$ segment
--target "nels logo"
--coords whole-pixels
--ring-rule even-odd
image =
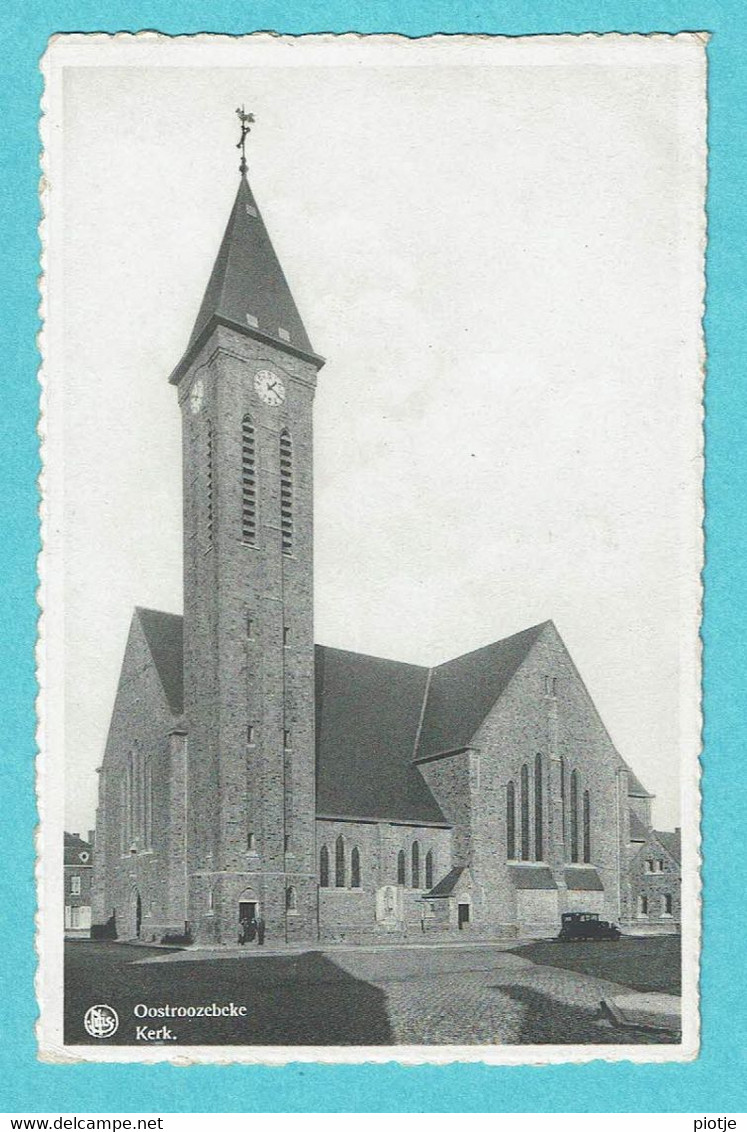
[[[99,1004],[89,1007],[84,1017],[84,1026],[88,1034],[92,1037],[101,1039],[113,1036],[119,1027],[119,1020],[117,1012],[107,1004]]]

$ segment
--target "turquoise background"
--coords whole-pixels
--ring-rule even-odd
[[[3,916],[0,1010],[0,1109],[10,1112],[341,1111],[618,1111],[737,1112],[745,1109],[746,937],[744,860],[745,768],[747,725],[745,580],[747,573],[747,461],[745,457],[745,256],[747,141],[747,6],[738,0],[706,3],[575,2],[571,0],[513,3],[467,0],[390,2],[321,0],[300,4],[229,2],[46,3],[10,1],[0,14],[2,103],[0,200],[2,207],[2,370],[2,529],[0,694],[2,701],[0,777],[6,854],[0,876]],[[37,116],[42,84],[37,62],[54,32],[139,30],[145,27],[172,34],[205,31],[243,33],[263,28],[288,33],[313,32],[485,33],[710,31],[710,154],[707,334],[709,357],[707,399],[707,554],[704,638],[705,674],[704,834],[705,938],[702,973],[703,1047],[696,1063],[643,1067],[627,1064],[539,1067],[290,1066],[286,1067],[53,1066],[36,1062],[33,935],[34,719],[35,561],[39,545],[37,519],[37,388],[38,158]]]

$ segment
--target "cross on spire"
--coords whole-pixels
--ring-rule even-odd
[[[243,104],[241,108],[237,108],[236,113],[240,121],[241,136],[236,148],[241,149],[240,175],[244,176],[247,172],[247,165],[245,151],[246,138],[251,129],[251,125],[255,122],[254,114],[245,112]]]

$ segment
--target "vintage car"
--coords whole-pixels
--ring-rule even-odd
[[[613,923],[599,919],[598,913],[582,912],[570,912],[562,914],[561,921],[561,929],[556,939],[563,941],[586,940],[618,940],[621,935],[619,927]]]

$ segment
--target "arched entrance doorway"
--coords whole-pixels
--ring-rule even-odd
[[[255,925],[260,917],[260,903],[252,889],[247,889],[239,895],[237,911],[237,929],[239,941],[247,939],[250,925]],[[253,938],[253,930],[250,937]]]

